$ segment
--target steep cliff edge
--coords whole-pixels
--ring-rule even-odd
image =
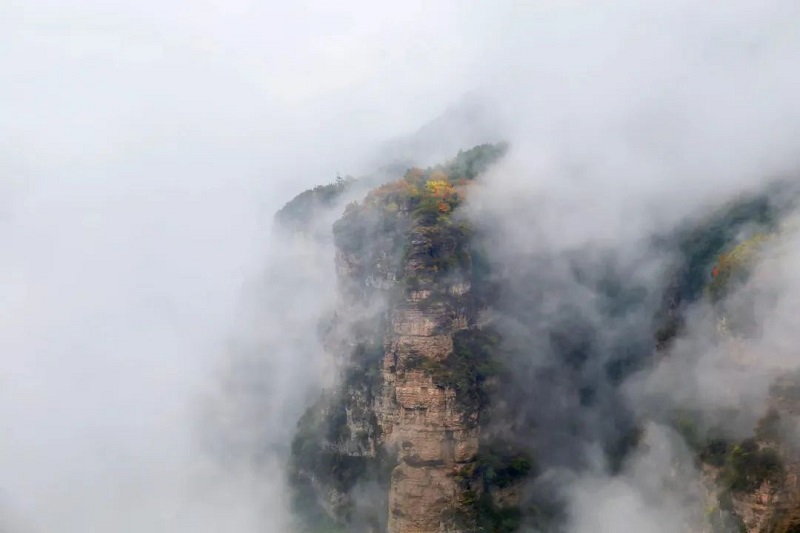
[[[310,529],[341,527],[348,531],[387,531],[394,533],[478,530],[478,499],[487,489],[480,483],[479,440],[481,412],[485,404],[485,386],[492,375],[491,332],[478,325],[484,304],[472,288],[481,283],[473,269],[470,226],[456,211],[475,175],[503,153],[504,148],[486,145],[463,153],[447,165],[425,170],[410,169],[403,178],[372,190],[360,204],[350,204],[334,227],[336,265],[341,295],[337,313],[324,334],[326,347],[341,362],[341,381],[304,416],[293,444],[293,474],[299,505]],[[519,457],[509,471],[522,478],[531,468]],[[513,496],[491,502],[489,511],[499,511]],[[511,482],[502,487],[509,494]]]
[[[459,194],[445,178],[417,182],[412,172],[403,182],[388,185],[372,193],[363,207],[350,209],[337,226],[339,250],[336,261],[343,284],[354,288],[367,280],[366,292],[381,291],[385,293],[387,327],[384,333],[384,354],[382,358],[380,393],[371,407],[376,416],[382,439],[375,444],[391,450],[397,465],[392,471],[388,493],[388,532],[438,531],[447,520],[446,512],[457,509],[459,497],[453,474],[454,466],[471,461],[477,451],[477,406],[470,402],[458,402],[454,388],[435,383],[428,368],[443,362],[453,352],[453,337],[458,332],[475,328],[475,304],[470,293],[469,243],[466,229],[447,215],[457,202]],[[371,224],[370,218],[375,215],[388,221],[393,238],[381,239],[376,234],[354,248],[346,239],[361,226]],[[413,205],[416,196],[432,205]],[[352,299],[360,296],[356,290],[346,290]],[[403,253],[397,257],[396,247],[403,242]]]

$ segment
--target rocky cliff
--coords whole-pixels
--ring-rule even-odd
[[[800,413],[800,375],[795,370],[797,362],[773,357],[759,341],[764,316],[757,316],[754,305],[771,301],[763,295],[773,288],[763,263],[774,260],[775,246],[782,237],[761,203],[749,201],[737,207],[733,211],[751,210],[761,211],[761,216],[738,217],[751,226],[744,236],[727,214],[723,227],[738,234],[740,238],[720,240],[721,253],[705,265],[711,276],[702,296],[711,304],[716,323],[716,345],[724,356],[721,363],[744,373],[751,373],[754,380],[766,379],[772,382],[763,412],[747,435],[732,436],[717,419],[716,425],[706,422],[704,431],[700,431],[691,415],[680,419],[677,425],[696,454],[706,493],[705,503],[708,521],[704,532],[788,533],[800,531],[800,450],[797,445],[797,424]],[[740,413],[730,409],[724,416],[735,419]]]
[[[708,514],[708,523],[704,531],[719,533],[734,531],[753,533],[795,533],[800,531],[800,458],[796,444],[795,426],[798,406],[797,398],[791,399],[791,407],[787,406],[785,393],[789,389],[796,391],[798,387],[797,377],[791,377],[791,384],[783,377],[774,389],[769,411],[759,422],[752,436],[739,441],[717,437],[706,442],[699,452],[703,480],[706,492],[705,504]]]
[[[324,333],[326,348],[337,356],[341,366],[341,382],[306,413],[293,444],[294,480],[310,528],[339,527],[349,531],[387,531],[395,533],[478,530],[478,500],[488,489],[480,480],[480,425],[487,384],[492,375],[491,332],[478,324],[485,305],[472,288],[482,282],[474,274],[470,224],[456,212],[474,176],[502,152],[502,147],[483,146],[464,153],[447,165],[425,170],[411,169],[402,179],[374,189],[361,203],[349,205],[334,227],[340,298],[337,314]],[[505,496],[488,505],[493,512],[514,499],[508,482],[503,487]],[[521,478],[531,469],[517,458],[516,471]]]

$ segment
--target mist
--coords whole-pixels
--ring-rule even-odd
[[[415,59],[412,43],[434,31],[432,18],[407,32],[406,21],[416,19],[420,4],[384,9],[356,3],[333,10],[318,2],[294,7],[233,2],[72,2],[3,2],[0,26],[2,85],[0,238],[3,244],[0,341],[3,357],[0,421],[4,436],[0,446],[2,527],[11,531],[287,531],[279,469],[266,477],[249,462],[255,454],[250,429],[262,423],[263,448],[287,438],[303,406],[290,407],[293,395],[318,378],[298,339],[314,339],[320,283],[302,285],[333,264],[329,258],[303,257],[311,274],[304,276],[289,259],[271,230],[273,213],[297,192],[346,172],[356,173],[380,143],[415,129],[457,96],[400,74],[436,57]],[[231,359],[239,361],[251,346],[276,346],[274,336],[287,333],[288,320],[274,298],[294,301],[298,326],[280,345],[294,353],[271,351],[275,365],[263,379],[269,394],[260,397],[262,420],[252,417],[227,383],[234,381]],[[400,113],[411,100],[420,100],[415,117]],[[390,79],[382,50],[395,55]],[[267,410],[288,408],[271,423]],[[275,284],[265,292],[254,287]]]
[[[797,283],[780,272],[797,272],[794,231],[781,233],[782,253],[760,277],[760,284],[730,296],[727,306],[753,305],[759,334],[741,346],[717,341],[718,320],[703,301],[685,302],[687,327],[666,354],[654,354],[654,323],[681,261],[679,249],[664,245],[663,237],[698,224],[729,203],[768,192],[778,177],[797,183],[798,98],[791,93],[799,82],[793,64],[799,36],[781,21],[796,19],[796,7],[785,3],[731,2],[721,9],[680,3],[667,5],[599,4],[581,9],[541,9],[514,41],[519,49],[502,45],[485,86],[492,84],[497,107],[505,111],[513,141],[510,154],[489,172],[469,198],[468,215],[477,222],[500,290],[492,318],[504,341],[505,358],[515,382],[501,393],[501,408],[489,430],[528,448],[545,472],[530,488],[535,501],[559,500],[566,506],[566,531],[695,531],[703,527],[702,476],[685,444],[668,426],[680,408],[700,412],[706,426],[736,438],[747,438],[766,411],[769,388],[779,374],[798,367],[794,314],[790,311]],[[792,195],[777,192],[769,201],[777,205]],[[731,354],[747,352],[747,366]],[[534,521],[524,531],[539,531],[542,526]]]
[[[673,256],[650,245],[650,239],[778,177],[795,176],[800,152],[800,34],[797,2],[739,0],[709,7],[692,2],[530,2],[404,2],[400,4],[302,2],[291,6],[249,1],[60,2],[4,0],[0,20],[0,241],[3,245],[0,327],[3,385],[0,389],[0,527],[10,532],[161,531],[285,532],[292,527],[281,463],[299,415],[330,378],[332,364],[314,333],[337,299],[331,241],[288,239],[273,230],[273,214],[298,192],[343,174],[362,175],[396,159],[428,165],[479,142],[508,140],[513,150],[483,179],[467,208],[485,227],[498,268],[513,285],[501,311],[523,310],[519,323],[504,322],[525,369],[532,373],[548,364],[548,350],[534,334],[550,327],[566,308],[604,332],[602,353],[581,378],[593,384],[620,340],[640,328],[644,315],[607,319],[592,283],[577,287],[568,268],[577,250],[586,269],[607,265],[644,292],[642,309],[652,310]],[[652,452],[637,451],[615,479],[591,452],[613,433],[652,411],[636,412],[672,372],[668,361],[620,392],[599,393],[598,408],[576,414],[588,430],[560,441],[558,427],[520,433],[552,469],[573,471],[558,487],[571,504],[571,528],[578,533],[612,520],[625,505],[641,510],[639,531],[675,531],[674,499],[653,501],[654,488],[672,458],[687,459],[679,441],[658,423],[647,427]],[[708,361],[702,323],[675,347],[695,356],[698,381]],[[771,320],[767,340],[790,360],[797,327]],[[670,401],[725,402],[702,386],[692,390],[664,388]],[[787,273],[777,291],[790,287],[774,314],[788,319],[797,291]],[[358,188],[317,221],[319,236],[362,189]],[[570,395],[564,411],[529,413],[538,426],[578,407]],[[742,384],[736,401],[765,394],[766,381]],[[784,256],[783,273],[797,272],[795,251]],[[591,494],[610,486],[612,497],[593,503]]]

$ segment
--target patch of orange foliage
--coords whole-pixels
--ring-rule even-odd
[[[405,195],[414,193],[416,188],[408,182],[403,180],[399,180],[387,183],[375,189],[368,193],[367,199],[375,201],[379,199],[388,198],[392,196]]]

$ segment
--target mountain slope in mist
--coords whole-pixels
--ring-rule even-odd
[[[338,377],[302,418],[292,447],[295,508],[312,531],[580,531],[592,505],[585,488],[618,485],[621,493],[607,505],[623,504],[626,492],[638,497],[657,531],[717,531],[790,532],[799,510],[790,422],[800,406],[791,400],[793,362],[775,372],[758,361],[743,365],[735,356],[749,342],[759,351],[761,324],[770,312],[763,287],[754,289],[755,270],[770,248],[761,235],[777,235],[773,242],[793,240],[793,232],[782,227],[794,209],[795,188],[781,181],[752,193],[709,205],[678,225],[661,227],[638,242],[565,249],[546,243],[524,249],[507,245],[508,223],[523,231],[524,219],[506,219],[502,205],[481,205],[481,196],[504,166],[486,166],[507,150],[484,145],[459,154],[453,162],[426,170],[410,169],[403,178],[373,189],[334,224],[339,300],[336,311],[322,331],[324,343],[336,361]],[[695,372],[712,382],[697,392],[728,387],[747,395],[727,403],[676,394],[663,398],[662,389],[681,372],[668,367],[696,365],[713,354],[720,373]],[[352,182],[340,181],[301,195],[285,207],[313,218],[325,215],[327,194],[342,193]],[[730,371],[759,374],[759,383],[728,383]],[[611,518],[601,518],[603,531],[620,531]],[[309,223],[305,220],[287,228],[295,232]],[[659,386],[648,383],[671,371]]]

